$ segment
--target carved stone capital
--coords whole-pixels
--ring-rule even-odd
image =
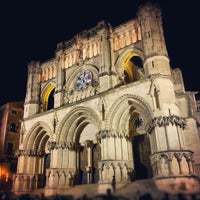
[[[62,149],[75,150],[76,148],[76,144],[71,142],[68,142],[56,143],[57,142],[53,143],[53,149]]]
[[[179,152],[176,152],[175,154],[174,152],[174,155],[180,163],[181,159],[182,161],[183,153]]]
[[[101,130],[97,136],[97,139],[100,140],[106,138],[114,137],[117,138],[124,138],[129,139],[129,136],[124,133],[116,132],[118,131],[105,130]]]
[[[173,126],[177,126],[183,129],[185,129],[186,125],[186,122],[184,118],[174,115],[169,115],[171,116],[163,116],[155,117],[149,124],[148,129],[148,133],[151,133],[155,127],[163,127],[171,125]]]
[[[56,142],[54,141],[50,141],[47,143],[47,147],[49,151],[53,150],[55,148],[56,144]]]
[[[19,150],[16,152],[16,156],[19,156],[17,157],[22,156],[27,156],[30,157],[28,156],[33,157],[42,157],[46,154],[44,153],[46,152],[40,151],[29,149],[25,150]]]
[[[85,146],[88,148],[92,148],[94,144],[93,141],[89,140],[86,140],[85,142]]]

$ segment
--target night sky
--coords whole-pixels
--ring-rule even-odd
[[[141,0],[68,0],[62,1],[56,0],[52,1],[48,0],[39,0],[13,1],[5,0],[0,3],[0,78],[1,95],[0,96],[0,105],[9,101],[24,100],[26,87],[27,65],[31,60],[37,60],[44,61],[54,56],[54,51],[58,42],[70,39],[75,34],[81,31],[95,26],[99,21],[104,20],[109,22],[114,26],[126,21],[135,17],[136,11],[139,4],[141,4]],[[165,36],[172,67],[181,67],[187,91],[188,90],[200,91],[200,72],[199,68],[200,50],[200,33],[199,26],[200,14],[198,1],[192,0],[188,1],[172,0],[162,0],[157,1],[162,9],[163,15]]]

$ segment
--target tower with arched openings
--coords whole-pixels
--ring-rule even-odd
[[[37,62],[31,62],[28,67],[28,75],[26,96],[24,108],[24,119],[22,125],[18,155],[18,166],[17,173],[14,177],[13,191],[28,191],[44,187],[48,189],[65,189],[74,185],[98,183],[99,186],[111,184],[114,175],[117,184],[123,184],[140,179],[147,179],[154,178],[155,182],[160,186],[184,183],[187,189],[194,189],[198,182],[196,178],[200,175],[200,141],[190,96],[185,90],[181,72],[179,69],[173,69],[170,64],[165,42],[162,25],[161,13],[159,8],[150,4],[146,4],[138,9],[137,17],[116,27],[104,22],[98,23],[96,27],[80,33],[70,40],[58,44],[54,58],[43,63]]]

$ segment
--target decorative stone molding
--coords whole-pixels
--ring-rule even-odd
[[[127,161],[102,161],[100,162],[99,163],[99,172],[100,178],[99,183],[111,183],[114,175],[117,183],[126,182],[132,179],[132,178],[134,171],[132,167],[131,162]]]
[[[43,62],[41,66],[40,81],[43,82],[53,79],[51,78],[55,78],[57,74],[56,75],[57,66],[58,64],[56,59],[52,59],[48,61],[44,63]]]
[[[88,148],[92,148],[94,145],[93,141],[89,140],[86,140],[85,142],[85,146]]]
[[[151,156],[151,163],[153,171],[155,177],[160,177],[165,176],[169,177],[172,176],[191,175],[193,174],[193,162],[192,158],[193,152],[189,150],[170,150],[166,151],[162,151],[155,153],[152,155]]]
[[[53,168],[55,169],[49,168],[51,169],[47,169],[46,174],[46,188],[50,189],[67,188],[73,185],[74,184],[75,176],[75,170],[71,169],[61,169]]]
[[[33,149],[29,149],[27,150],[18,150],[16,153],[16,155],[17,157],[22,156],[30,156],[43,157],[45,154],[46,153],[42,151],[32,150]]]
[[[125,110],[127,107],[127,102],[130,108],[133,107],[137,110],[137,109],[141,111],[140,112],[141,116],[146,116],[142,118],[146,121],[148,122],[152,119],[153,113],[150,106],[149,105],[143,98],[137,95],[128,94],[124,94],[115,101],[107,112],[108,114],[105,121],[106,125],[106,129],[114,129],[116,124],[119,124],[120,121],[119,121],[118,117],[120,108],[124,106]],[[141,112],[142,110],[142,114]],[[118,130],[117,128],[116,130]],[[116,120],[118,121],[115,121]]]
[[[44,176],[41,174],[34,174],[36,175],[30,174],[15,174],[13,177],[13,191],[15,192],[32,191],[32,190],[40,188],[44,186]]]
[[[97,136],[97,139],[100,140],[104,138],[106,138],[109,137],[107,138],[114,137],[123,138],[123,137],[127,139],[129,139],[129,136],[123,133],[120,133],[116,131],[106,130],[102,130],[102,132],[101,130]]]
[[[148,133],[151,133],[156,126],[160,127],[169,126],[171,124],[173,127],[174,125],[179,127],[183,129],[185,129],[186,125],[186,122],[184,118],[174,115],[169,115],[171,116],[163,116],[155,117],[151,122],[149,125],[148,129]]]
[[[95,95],[98,92],[96,87],[91,86],[87,86],[89,87],[84,90],[77,91],[73,90],[69,91],[71,92],[65,93],[64,99],[65,103],[73,103],[84,99]]]
[[[54,141],[48,141],[47,146],[48,150],[50,151],[54,149],[56,145],[56,142]]]
[[[181,160],[184,156],[188,161],[192,161],[192,158],[193,152],[189,150],[170,150],[166,151],[163,151],[157,152],[153,154],[152,153],[151,160],[152,164],[153,162],[157,162],[158,161],[163,157],[167,158],[168,161],[172,160],[173,157],[178,158],[176,159]]]
[[[57,143],[54,141],[50,142],[48,142],[48,150],[61,149],[76,150],[78,148],[78,144],[77,144],[70,142]]]

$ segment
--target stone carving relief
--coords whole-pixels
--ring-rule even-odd
[[[50,168],[52,169],[47,169],[46,174],[47,180],[46,187],[49,188],[68,188],[68,187],[73,185],[75,175],[75,171],[74,170],[62,169],[54,169]]]
[[[192,152],[188,150],[173,150],[175,151],[169,150],[171,151],[162,151],[152,155],[151,157],[151,161],[154,175],[157,176],[165,174],[165,176],[169,176],[173,174],[176,175],[180,175],[189,172],[189,174],[192,174],[193,172],[193,168],[192,164],[193,162],[192,158],[193,152]],[[173,166],[178,166],[178,170],[176,167]],[[163,160],[165,162],[160,162]],[[165,172],[163,171],[164,169],[165,171]]]
[[[102,183],[108,181],[112,181],[113,175],[115,175],[116,181],[116,182],[120,182],[124,181],[128,179],[128,176],[130,179],[130,177],[133,172],[133,170],[129,167],[129,163],[121,161],[117,162],[113,161],[114,162],[100,162],[99,165],[99,170],[100,182]]]
[[[169,115],[171,116],[163,116],[155,117],[151,122],[149,125],[148,130],[149,133],[151,133],[153,129],[157,126],[160,127],[165,126],[169,126],[170,124],[174,126],[175,124],[175,126],[179,126],[180,128],[185,129],[186,125],[186,122],[184,118],[174,115]]]
[[[69,142],[57,143],[54,141],[49,141],[47,145],[48,145],[48,150],[51,151],[49,150],[59,149],[63,149],[74,150],[79,149],[79,145],[75,143]]]
[[[33,156],[42,157],[46,154],[45,153],[44,151],[39,151],[31,149],[26,149],[28,150],[18,150],[16,153],[16,155],[17,157],[22,156]]]

